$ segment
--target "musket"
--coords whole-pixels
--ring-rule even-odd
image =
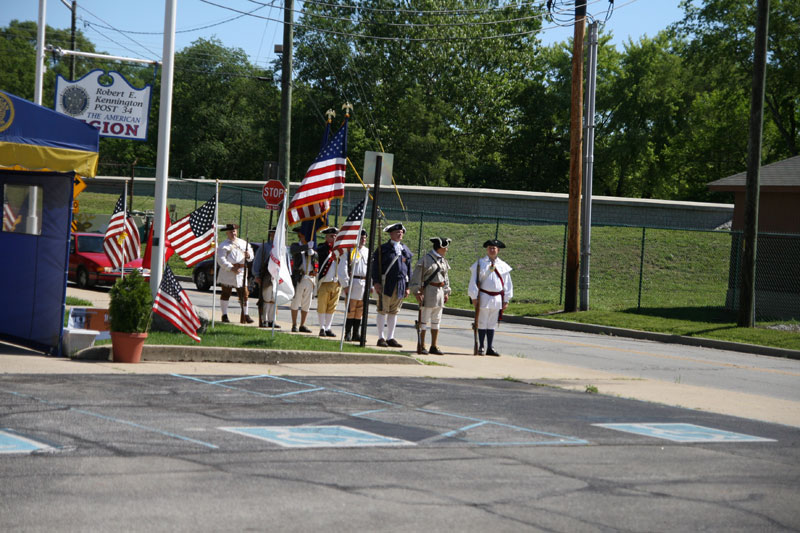
[[[479,266],[476,265],[476,272],[475,277],[476,281],[476,285],[478,288],[478,294],[474,302],[473,301],[475,310],[474,315],[474,321],[472,325],[474,336],[474,340],[473,355],[479,355],[479,345],[478,322],[479,315],[480,305],[479,307],[480,299],[480,288],[477,283],[479,278],[478,274],[478,270]]]
[[[417,354],[423,346],[421,335],[422,332],[421,327],[422,310],[423,304],[423,300],[420,300],[418,307],[418,316],[416,322],[417,335],[418,339],[417,348]],[[424,300],[424,292],[422,297]]]
[[[244,262],[244,271],[243,286],[242,297],[240,298],[240,302],[242,322],[246,321],[244,319],[247,306],[247,301],[249,296],[248,267],[247,252],[249,248],[248,229],[245,233]]]

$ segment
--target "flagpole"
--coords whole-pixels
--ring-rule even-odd
[[[212,329],[215,324],[216,298],[217,286],[217,260],[216,253],[217,245],[218,223],[219,195],[219,180],[217,177],[215,184],[215,195],[214,218],[214,223],[213,227],[214,231],[214,235],[212,238],[212,242],[214,250],[212,268],[213,275],[212,292],[212,300],[211,321]]]
[[[127,222],[128,215],[127,210],[127,181],[126,179],[123,189],[123,207],[122,230],[122,235],[125,235],[128,227]],[[126,243],[123,241],[121,248],[122,254],[121,276],[124,280],[124,269],[126,262]]]
[[[355,268],[353,267],[351,270],[349,282],[349,289],[347,295],[345,309],[345,320],[342,325],[342,329],[340,345],[340,351],[342,351],[343,347],[347,316],[349,309],[349,305],[351,298],[353,286]],[[369,197],[369,190],[368,187],[365,191],[364,205],[362,212],[361,222],[358,231],[356,243],[354,247],[355,255],[353,262],[353,264],[358,256],[360,245],[361,235],[364,223],[366,210]],[[368,289],[365,283],[365,292]]]

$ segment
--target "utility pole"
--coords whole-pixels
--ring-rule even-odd
[[[583,45],[585,28],[586,0],[575,0],[575,19],[573,47],[571,97],[570,138],[570,177],[569,190],[567,258],[565,288],[565,312],[573,312],[577,310],[577,297],[579,277],[580,223],[580,209],[582,170],[582,131],[583,77]]]
[[[743,262],[738,323],[739,327],[754,327],[757,243],[757,233],[759,209],[761,154],[762,144],[763,110],[764,101],[768,31],[769,0],[758,0],[754,51],[754,59],[751,98],[751,108],[749,124],[749,134],[746,183],[746,197],[744,219]]]
[[[279,150],[280,178],[285,182],[286,194],[290,195],[290,148],[291,126],[292,85],[293,53],[293,10],[294,0],[284,0],[284,25],[281,69],[282,73],[281,80],[281,114],[279,140]]]
[[[77,0],[72,0],[71,7],[71,50],[74,51],[76,50],[76,18]],[[70,60],[70,81],[75,81],[76,59],[76,55],[71,55]]]

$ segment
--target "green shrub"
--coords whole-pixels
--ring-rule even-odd
[[[149,328],[152,316],[152,298],[148,280],[142,276],[139,271],[135,270],[132,273],[118,280],[110,290],[109,318],[111,331],[130,333],[146,333]]]

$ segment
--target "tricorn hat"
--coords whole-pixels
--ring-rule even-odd
[[[491,239],[484,242],[483,247],[485,248],[491,246],[495,246],[498,248],[506,248],[505,244],[501,241],[497,239]]]
[[[230,223],[225,225],[220,229],[223,231],[231,231],[239,228],[239,225]]]
[[[304,234],[304,231],[301,225],[298,225],[293,228],[290,230],[296,233],[303,234]]]
[[[405,233],[406,229],[403,224],[398,222],[399,223],[392,224],[387,226],[382,230],[385,232],[390,233],[394,231],[401,230]]]
[[[361,236],[367,236],[367,231],[364,229],[362,229],[360,233]]]
[[[451,238],[439,237],[434,237],[429,239],[433,245],[433,249],[448,248],[451,242]]]
[[[328,235],[335,234],[339,231],[338,228],[334,227],[335,226],[331,226],[327,228],[326,228],[320,232],[324,235]]]

